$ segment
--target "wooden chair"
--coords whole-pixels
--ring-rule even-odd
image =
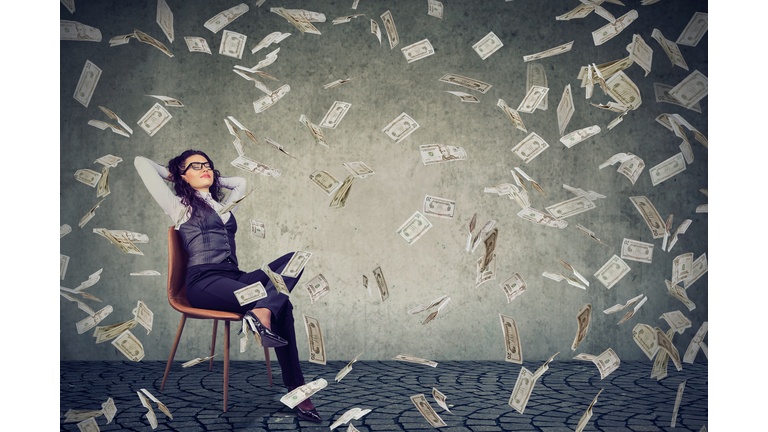
[[[162,391],[166,382],[182,333],[187,318],[200,319],[213,319],[213,329],[211,345],[211,355],[214,355],[218,320],[223,320],[225,325],[224,358],[223,411],[227,412],[228,389],[229,379],[229,352],[230,346],[229,339],[230,321],[241,322],[243,315],[237,313],[194,308],[189,303],[186,296],[186,288],[185,284],[188,255],[184,249],[180,234],[171,226],[168,231],[168,273],[167,292],[170,305],[176,310],[182,313],[181,319],[165,370],[160,390]],[[270,387],[273,386],[269,353],[268,348],[264,347],[264,351]],[[213,358],[210,358],[209,371],[213,368]]]

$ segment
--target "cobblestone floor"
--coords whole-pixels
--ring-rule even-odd
[[[97,410],[111,396],[118,410],[110,425],[102,415],[96,419],[101,430],[152,431],[136,391],[145,388],[170,409],[174,419],[168,418],[152,403],[158,422],[157,431],[324,431],[347,410],[356,407],[373,411],[351,424],[360,431],[408,431],[433,429],[408,398],[422,392],[448,426],[439,430],[446,432],[516,431],[571,432],[600,388],[604,389],[593,408],[593,415],[584,431],[699,431],[708,421],[708,371],[706,362],[685,365],[679,373],[670,362],[668,376],[660,381],[649,378],[652,362],[622,362],[619,368],[603,380],[592,362],[572,361],[551,361],[549,370],[536,383],[524,414],[520,414],[507,404],[521,366],[501,361],[441,361],[436,368],[396,361],[359,361],[353,364],[353,370],[338,383],[334,381],[335,374],[348,362],[330,361],[325,365],[302,363],[306,382],[323,377],[330,384],[311,398],[324,422],[314,423],[302,420],[278,400],[288,391],[283,387],[278,362],[272,362],[275,387],[269,387],[265,363],[259,362],[231,361],[228,412],[222,412],[223,364],[217,361],[209,372],[207,362],[188,368],[181,368],[181,362],[174,363],[164,390],[159,391],[166,362],[60,362],[60,406],[62,431],[77,431],[76,422],[63,423],[66,410]],[[678,386],[683,380],[687,380],[674,429],[670,425]],[[451,412],[441,409],[431,396],[433,386],[445,394]],[[534,372],[543,362],[526,362],[523,366]],[[341,425],[336,431],[346,431],[348,425]]]

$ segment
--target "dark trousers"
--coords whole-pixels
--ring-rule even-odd
[[[285,346],[274,348],[282,371],[283,382],[288,387],[296,387],[305,383],[299,362],[294,325],[293,307],[288,296],[278,292],[266,274],[261,269],[246,273],[240,270],[232,261],[228,260],[218,264],[204,264],[190,267],[187,271],[186,284],[187,297],[192,307],[214,310],[228,311],[242,314],[255,308],[268,308],[272,313],[271,330],[289,343]],[[233,292],[259,281],[266,289],[267,297],[242,306],[238,302]],[[276,273],[281,273],[294,254],[292,251],[268,264],[269,268]],[[303,273],[303,269],[297,278],[283,277],[287,287],[291,292]]]

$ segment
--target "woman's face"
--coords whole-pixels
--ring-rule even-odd
[[[214,175],[212,169],[208,166],[203,165],[200,170],[195,170],[193,166],[189,166],[193,163],[196,162],[203,164],[208,163],[208,160],[203,155],[192,155],[185,160],[184,166],[186,170],[181,177],[183,180],[190,184],[191,187],[197,190],[205,193],[209,193],[209,187],[213,185]]]

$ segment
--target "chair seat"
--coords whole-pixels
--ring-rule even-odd
[[[169,296],[169,303],[174,309],[186,315],[190,318],[201,319],[217,319],[227,321],[241,321],[244,315],[236,313],[224,311],[212,310],[197,308],[190,306],[187,297]]]

